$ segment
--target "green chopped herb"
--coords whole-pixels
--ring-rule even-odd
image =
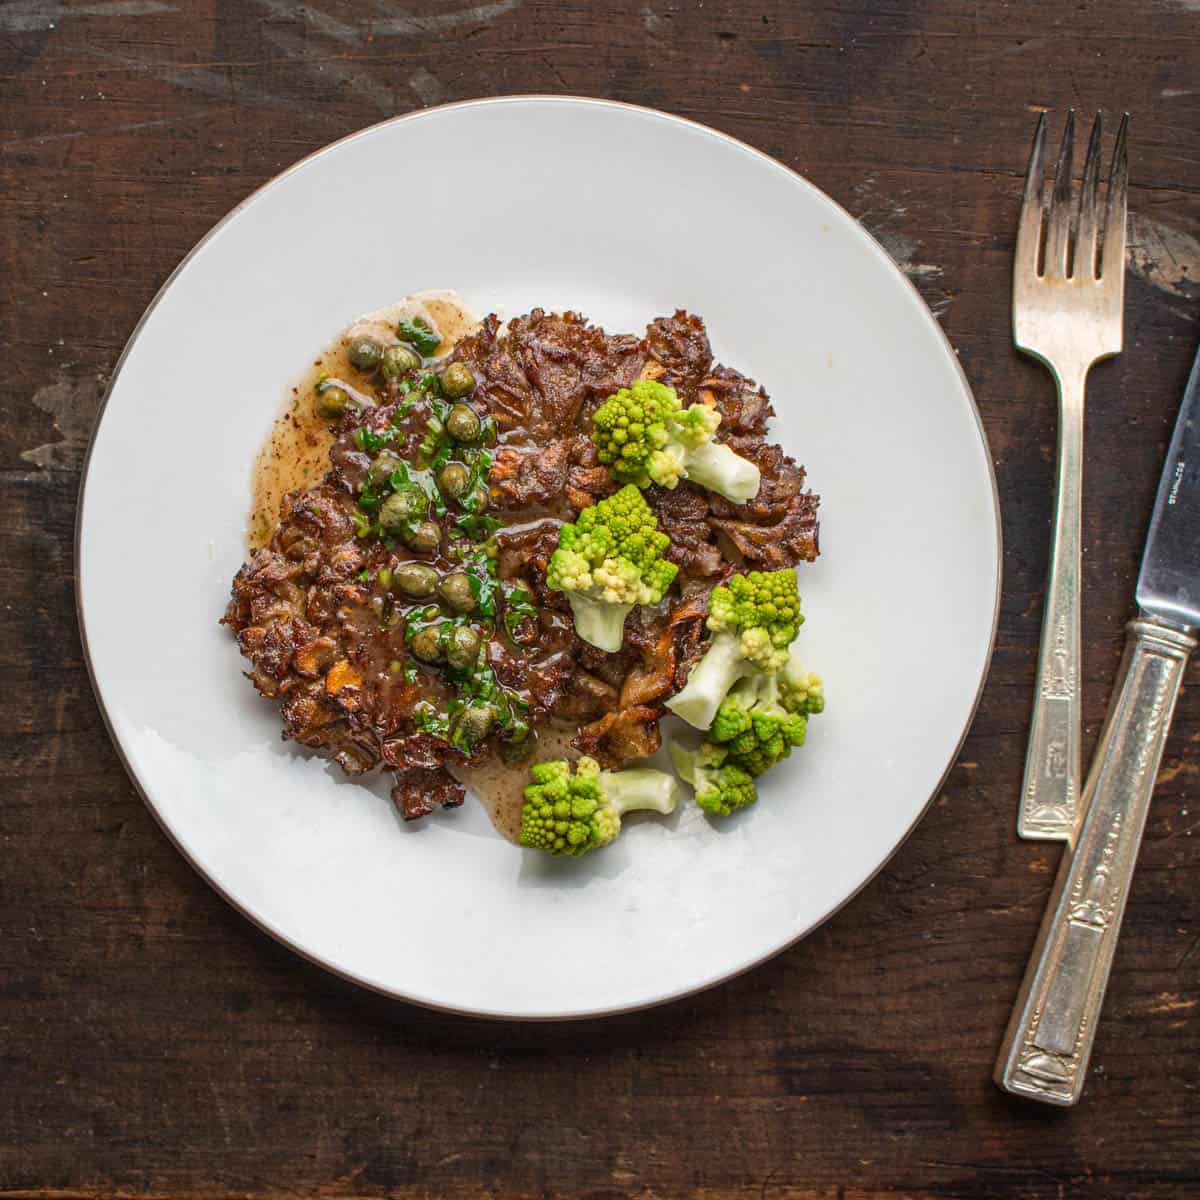
[[[495,614],[495,603],[496,583],[489,572],[481,576],[473,572],[468,572],[467,576],[471,592],[474,598],[478,614],[490,620]]]
[[[374,483],[367,477],[359,490],[358,506],[367,512],[372,513],[377,511],[384,496]]]
[[[419,730],[450,742],[450,713],[439,711],[430,701],[421,701],[414,708],[412,716],[413,722]]]
[[[359,581],[365,583],[370,581],[370,572],[368,568],[364,568],[358,573],[357,578]]]
[[[535,617],[537,612],[531,593],[520,584],[504,589],[504,624],[510,638],[514,637],[517,629],[524,620]]]
[[[496,531],[500,524],[498,519],[489,515],[468,514],[458,518],[455,524],[455,531],[476,541],[482,541]]]
[[[353,432],[352,439],[356,447],[360,450],[373,454],[377,453],[385,444],[392,440],[393,433],[389,431],[382,435],[377,434],[362,425]]]
[[[408,320],[403,320],[398,323],[396,332],[399,339],[410,344],[424,357],[429,357],[436,351],[441,341],[440,337],[424,319],[418,316]]]
[[[497,519],[485,514],[489,501],[487,481],[495,456],[488,449],[470,449],[463,454],[470,471],[466,487],[458,502],[464,514],[456,520],[455,530],[460,534],[477,541],[484,541],[501,525]]]
[[[435,395],[429,395],[428,402],[431,414],[426,422],[426,430],[416,454],[418,465],[437,470],[449,460],[454,444],[447,434],[445,426],[450,407],[446,402]]]

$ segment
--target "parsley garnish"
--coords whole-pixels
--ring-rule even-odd
[[[523,586],[519,584],[505,589],[504,596],[504,624],[510,638],[514,638],[516,630],[524,620],[536,616],[536,610],[531,593]]]
[[[486,514],[468,514],[457,518],[455,526],[456,532],[477,541],[481,541],[487,538],[498,528],[500,523],[498,519]]]
[[[352,439],[358,449],[371,454],[377,453],[393,436],[390,430],[383,435],[379,435],[362,425],[353,432]]]
[[[412,345],[424,357],[429,357],[436,351],[441,341],[440,337],[425,320],[418,316],[408,320],[403,320],[398,323],[396,332],[399,339]]]

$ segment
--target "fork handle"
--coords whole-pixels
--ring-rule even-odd
[[[1130,622],[1124,660],[1083,795],[1084,816],[1073,846],[1064,850],[1059,872],[1000,1052],[994,1077],[999,1086],[1010,1093],[1057,1105],[1074,1105],[1081,1093],[1149,805],[1186,664],[1197,640],[1181,630],[1145,618]]]
[[[1055,516],[1035,693],[1017,829],[1023,839],[1068,840],[1076,821],[1081,781],[1080,624],[1083,425],[1085,372],[1076,377],[1062,377],[1055,370],[1060,402]]]

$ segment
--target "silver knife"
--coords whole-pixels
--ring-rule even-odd
[[[1052,1104],[1070,1106],[1080,1097],[1148,809],[1182,679],[1200,627],[1200,353],[1192,369],[1160,482],[1135,595],[1140,615],[1128,624],[1125,654],[1100,740],[1081,797],[1081,817],[1069,841],[997,1061],[995,1080],[1004,1091]]]

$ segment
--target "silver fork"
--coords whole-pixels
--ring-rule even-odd
[[[1126,220],[1128,113],[1122,119],[1114,151],[1101,224],[1100,180],[1101,115],[1097,113],[1089,141],[1077,213],[1073,223],[1072,186],[1074,110],[1068,113],[1049,209],[1044,198],[1046,117],[1039,118],[1028,169],[1016,245],[1013,281],[1013,326],[1015,346],[1044,363],[1057,383],[1060,407],[1055,516],[1035,696],[1017,830],[1025,838],[1068,840],[1077,818],[1081,787],[1080,708],[1081,654],[1080,644],[1081,508],[1085,379],[1093,363],[1121,352]]]

